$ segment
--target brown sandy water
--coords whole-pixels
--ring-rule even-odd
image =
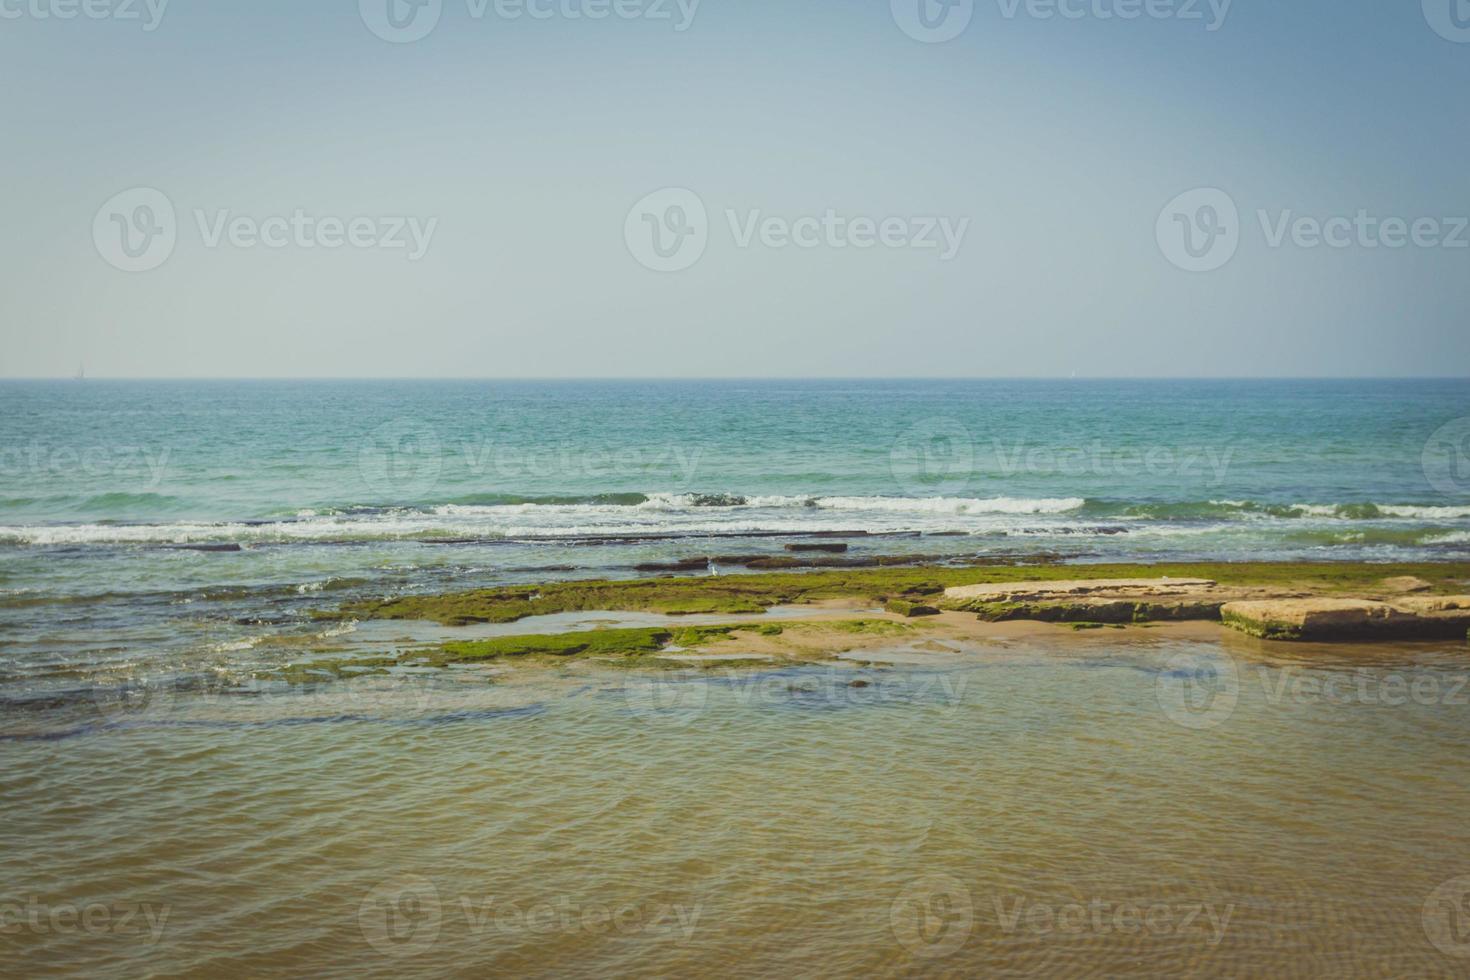
[[[893,665],[628,673],[588,665],[487,676],[474,670],[238,694],[172,692],[128,703],[59,704],[5,721],[0,784],[0,972],[20,976],[583,976],[634,975],[1465,976],[1470,959],[1470,656],[1462,644],[1325,648],[1269,646],[1207,628],[1070,633],[1025,629],[954,652],[894,650]]]

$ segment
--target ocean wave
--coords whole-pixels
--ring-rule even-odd
[[[1049,514],[1081,509],[1088,501],[1080,497],[1031,499],[1010,497],[976,498],[945,497],[913,498],[888,496],[744,494],[717,492],[653,492],[530,496],[490,493],[464,495],[443,500],[409,505],[337,504],[298,509],[279,516],[281,520],[422,513],[446,515],[497,512],[533,513],[542,509],[589,509],[620,508],[661,511],[761,509],[837,510],[967,514]]]
[[[1407,505],[1377,505],[1377,509],[1383,514],[1392,517],[1431,520],[1470,518],[1470,506],[1429,506]]]
[[[1300,529],[1303,533],[1337,534],[1342,541],[1385,540],[1399,531],[1367,532],[1374,521],[1403,528],[1403,543],[1416,535],[1456,533],[1455,521],[1470,518],[1470,507],[1405,504],[1265,504],[1238,499],[1148,504],[1067,497],[936,497],[752,495],[700,493],[605,494],[590,498],[538,498],[533,501],[502,495],[475,495],[433,505],[388,507],[364,505],[303,510],[273,520],[136,522],[105,521],[0,525],[0,545],[53,546],[104,544],[154,546],[253,545],[421,540],[436,544],[506,540],[606,539],[659,536],[808,534],[822,532],[997,534],[1167,533],[1168,528]],[[1439,526],[1414,528],[1409,522]]]
[[[614,492],[588,495],[525,495],[490,493],[467,494],[440,502],[445,505],[478,506],[567,506],[584,505],[607,506],[637,506],[649,500],[646,494],[634,492]]]
[[[26,507],[39,503],[45,502],[49,499],[53,500],[58,498],[22,497],[0,497],[0,510]]]
[[[1470,544],[1470,531],[1454,531],[1444,533],[1427,535],[1421,543],[1432,545],[1455,544]]]
[[[1035,499],[1000,497],[982,499],[949,497],[915,498],[877,496],[799,496],[777,495],[745,496],[721,494],[650,494],[644,508],[674,510],[700,507],[774,509],[798,508],[811,510],[932,514],[1056,514],[1081,509],[1087,502],[1082,498],[1047,498]]]
[[[600,494],[530,496],[494,493],[471,494],[414,505],[347,504],[300,509],[286,519],[388,516],[410,514],[457,516],[484,514],[524,514],[583,511],[589,513],[635,510],[664,513],[755,510],[845,511],[857,513],[900,513],[922,515],[1050,515],[1083,512],[1088,515],[1154,521],[1270,519],[1388,520],[1395,519],[1428,521],[1470,519],[1470,505],[1353,502],[1339,503],[1276,503],[1228,499],[1144,503],[1068,497],[911,497],[844,495],[741,494],[724,492],[617,492]]]
[[[1274,504],[1245,500],[1210,500],[1206,501],[1138,504],[1134,503],[1107,504],[1090,500],[1089,509],[1096,513],[1114,513],[1120,516],[1157,521],[1258,518],[1265,519],[1387,520],[1392,519],[1431,521],[1470,518],[1470,506],[1455,506],[1359,502],[1327,504],[1307,503]]]
[[[1284,535],[1283,540],[1308,545],[1384,545],[1409,547],[1436,543],[1434,534],[1427,534],[1421,529],[1413,529],[1378,527],[1357,528],[1349,527],[1341,527],[1334,529],[1319,529],[1292,531]]]

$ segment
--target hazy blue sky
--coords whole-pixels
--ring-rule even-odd
[[[4,222],[0,237],[0,374],[124,376],[1289,375],[1464,375],[1470,367],[1470,246],[1470,119],[1470,1],[1260,0],[1061,0],[1062,5],[985,0],[947,10],[932,0],[701,0],[514,0],[442,0],[442,10],[392,0],[416,42],[391,43],[383,0],[170,0],[153,29],[148,0],[0,0]],[[671,262],[689,267],[656,272],[649,220],[695,231]],[[1375,219],[1325,246],[1291,220],[1357,217]],[[693,191],[708,221],[657,196],[646,219],[634,204],[665,187]],[[785,227],[830,211],[842,231],[791,228],[815,247],[775,247]],[[1178,194],[1218,188],[1238,210],[1238,223],[1198,195],[1163,213]],[[157,190],[176,214],[168,236],[161,213],[132,188]],[[296,210],[328,224],[278,238]],[[1418,224],[1418,244],[1377,225],[1384,217]],[[965,30],[939,44],[919,26],[919,2],[937,31]],[[354,243],[332,248],[352,218],[367,218]],[[257,227],[282,247],[248,244]],[[891,247],[872,240],[889,217]],[[1188,230],[1201,260],[1181,251]]]

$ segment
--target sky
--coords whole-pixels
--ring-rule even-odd
[[[6,199],[0,238],[0,377],[190,377],[1463,376],[1470,372],[1470,0],[320,0],[0,0],[0,192]]]

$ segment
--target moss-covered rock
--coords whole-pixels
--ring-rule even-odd
[[[837,598],[877,602],[884,598],[934,595],[947,587],[985,583],[1155,577],[1212,579],[1222,586],[1267,586],[1328,595],[1377,590],[1385,577],[1413,575],[1429,583],[1436,594],[1463,591],[1459,581],[1470,578],[1470,563],[1376,565],[1365,563],[1219,563],[1146,565],[911,567],[608,581],[580,581],[488,589],[445,595],[405,596],[350,603],[323,618],[429,620],[448,625],[512,622],[529,616],[576,611],[617,610],[680,613],[746,613],[774,606]]]
[[[1219,620],[1222,602],[1152,602],[1129,600],[1079,600],[1072,602],[990,602],[973,600],[944,604],[949,608],[975,613],[981,621],[1000,622],[1025,620],[1055,623],[1098,623],[1112,625],[1166,621]]]
[[[445,644],[425,659],[426,664],[436,666],[523,657],[637,657],[659,652],[673,640],[674,632],[657,629],[615,629],[551,635],[501,637]]]
[[[912,627],[885,620],[860,619],[752,625],[730,624],[661,628],[605,629],[554,634],[509,636],[446,643],[436,648],[407,650],[391,656],[310,660],[289,664],[261,677],[305,683],[389,673],[392,668],[437,668],[493,662],[555,663],[573,659],[595,659],[612,665],[666,667],[676,662],[662,656],[673,651],[706,648],[738,639],[741,635],[771,638],[788,635],[805,639],[779,654],[792,662],[818,662],[829,659],[850,646],[845,636],[895,636],[907,633]],[[700,668],[734,665],[750,668],[762,664],[761,660],[704,658],[697,662]]]
[[[1245,616],[1227,609],[1221,613],[1223,624],[1236,630],[1258,638],[1271,640],[1294,641],[1302,638],[1301,626],[1275,620]]]
[[[936,607],[908,599],[900,598],[891,598],[885,604],[886,611],[910,618],[938,615],[941,611]]]

